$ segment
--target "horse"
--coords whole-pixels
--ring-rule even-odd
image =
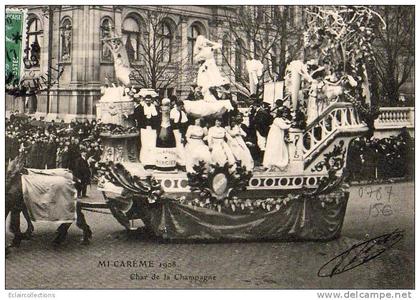
[[[11,231],[14,235],[13,241],[10,247],[19,247],[22,239],[30,237],[34,228],[31,221],[29,212],[26,206],[23,198],[22,177],[27,171],[25,168],[25,153],[20,153],[15,159],[10,162],[6,174],[6,184],[5,188],[6,192],[6,219],[10,212],[11,217],[11,221],[10,225]],[[78,202],[76,202],[76,224],[83,232],[82,244],[87,246],[92,236],[92,232],[82,212],[82,205]],[[56,246],[60,245],[66,238],[68,230],[72,223],[72,222],[61,223],[56,232],[56,236],[53,242]],[[22,212],[28,223],[28,228],[24,235],[20,230],[20,212]],[[75,177],[73,181],[77,180]]]
[[[6,172],[5,183],[6,196],[5,199],[5,219],[9,214],[11,215],[10,226],[11,232],[15,235],[11,245],[13,247],[19,247],[22,239],[30,239],[34,230],[34,227],[31,221],[28,210],[23,200],[23,196],[21,186],[19,185],[21,177],[17,173],[23,170],[25,159],[24,155],[20,154],[8,164]],[[23,235],[20,229],[20,213],[22,212],[27,223],[27,230]]]

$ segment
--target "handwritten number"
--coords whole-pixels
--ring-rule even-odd
[[[369,197],[370,199],[372,196],[372,186],[371,188],[370,186],[366,188],[366,193]]]
[[[379,187],[376,191],[376,200],[381,200],[382,195],[381,194],[381,187]]]
[[[388,201],[392,200],[391,199],[392,191],[392,186],[388,186],[384,188],[386,189],[388,196]]]

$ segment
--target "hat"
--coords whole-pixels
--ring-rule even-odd
[[[168,98],[163,98],[161,103],[162,105],[166,105],[166,106],[170,104],[171,100]]]

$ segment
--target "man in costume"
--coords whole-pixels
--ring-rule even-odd
[[[158,127],[159,123],[159,119],[157,110],[155,104],[152,103],[152,96],[147,94],[144,98],[144,104],[137,103],[135,108],[133,114],[128,116],[128,118],[132,118],[136,121],[137,127],[140,131],[140,154],[139,161],[143,164],[145,168],[153,168],[155,162],[154,155],[154,151],[156,140],[156,131]]]
[[[177,165],[181,170],[185,170],[185,155],[184,144],[183,142],[188,124],[188,118],[184,108],[184,104],[183,101],[176,101],[173,105],[173,107],[170,112],[170,118],[175,138],[176,142],[177,152]]]

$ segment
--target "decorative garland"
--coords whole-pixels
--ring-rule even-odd
[[[98,171],[98,175],[103,177],[103,179],[107,180],[113,184],[120,187],[124,188],[124,196],[130,196],[134,199],[137,197],[147,198],[149,204],[153,204],[160,200],[163,194],[163,190],[161,187],[160,183],[155,180],[152,176],[147,176],[144,180],[135,175],[133,176],[125,169],[123,165],[119,163],[115,164],[112,162],[97,162]]]
[[[197,192],[199,196],[199,200],[204,203],[216,202],[220,202],[226,199],[230,199],[240,191],[245,191],[252,176],[252,172],[247,170],[239,161],[235,168],[227,163],[221,167],[219,164],[211,164],[208,168],[202,160],[199,164],[193,167],[194,172],[191,173],[187,173],[188,183],[192,192]],[[214,188],[214,183],[217,174],[221,174],[223,180],[226,186],[224,190],[218,193]]]
[[[330,77],[338,80],[342,80],[342,85],[347,94],[350,95],[357,110],[361,112],[362,118],[374,115],[376,111],[370,111],[362,105],[364,97],[363,85],[365,81],[366,66],[375,61],[372,44],[375,38],[374,29],[381,25],[385,27],[386,25],[380,15],[370,8],[363,6],[336,6],[330,7],[317,6],[306,9],[307,20],[306,29],[304,36],[304,46],[308,53],[315,52],[320,66],[326,66]]]

